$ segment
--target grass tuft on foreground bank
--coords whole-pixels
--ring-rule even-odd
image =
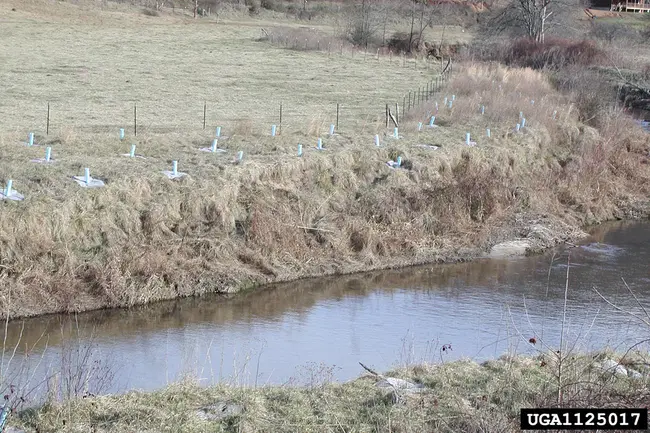
[[[299,387],[280,386],[242,387],[222,385],[201,388],[196,381],[187,380],[154,392],[130,392],[124,395],[82,398],[25,411],[12,419],[12,424],[19,425],[28,431],[51,432],[340,432],[451,432],[518,431],[520,407],[646,407],[650,402],[648,355],[638,352],[623,355],[605,352],[563,356],[561,374],[558,366],[559,356],[553,351],[533,357],[507,356],[480,364],[469,360],[438,364],[425,364],[390,371],[386,376],[404,379],[421,387],[415,393],[377,386],[378,378],[367,375],[346,383],[313,382]]]

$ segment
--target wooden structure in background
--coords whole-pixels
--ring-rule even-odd
[[[650,0],[629,0],[614,2],[617,0],[612,0],[611,11],[627,12],[650,13]]]

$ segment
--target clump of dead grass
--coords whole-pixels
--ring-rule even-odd
[[[548,68],[559,68],[574,64],[585,66],[596,64],[605,60],[605,53],[592,41],[587,40],[577,41],[568,39],[556,38],[548,38],[543,42],[539,42],[529,38],[521,38],[512,42],[510,49],[509,55],[505,60],[507,64],[519,66],[530,67],[537,69]]]
[[[325,129],[326,129],[327,123],[325,116],[321,115],[319,116],[312,116],[310,120],[306,129],[307,135],[312,136],[320,136]]]
[[[242,118],[236,121],[235,122],[232,128],[232,132],[233,136],[238,136],[243,137],[247,139],[250,138],[253,131],[253,120],[249,117],[245,117],[247,118]]]

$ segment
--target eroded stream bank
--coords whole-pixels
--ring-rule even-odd
[[[227,298],[214,295],[172,301],[126,310],[109,310],[85,313],[75,316],[57,315],[10,322],[7,347],[18,347],[10,367],[37,372],[34,377],[42,377],[46,369],[54,371],[88,358],[102,365],[91,372],[99,378],[109,369],[116,375],[103,392],[120,392],[132,389],[157,389],[189,372],[206,384],[229,379],[241,384],[304,383],[317,376],[346,380],[360,375],[359,361],[383,371],[393,365],[470,357],[477,360],[492,358],[508,352],[533,355],[542,342],[558,345],[567,265],[570,253],[569,303],[567,328],[569,337],[579,350],[610,348],[624,350],[647,335],[647,330],[629,317],[611,309],[591,290],[594,286],[614,303],[632,311],[638,308],[624,287],[623,277],[645,305],[650,305],[650,223],[611,223],[598,227],[579,247],[558,249],[537,256],[502,259],[482,259],[467,263],[437,265],[286,283]],[[533,336],[540,342],[535,348],[526,342]],[[28,358],[24,348],[32,348]]]

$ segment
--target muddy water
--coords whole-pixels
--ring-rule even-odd
[[[196,375],[206,384],[223,380],[246,384],[307,383],[329,377],[344,381],[360,374],[359,360],[382,371],[402,362],[444,361],[465,357],[484,359],[510,352],[533,353],[544,343],[556,347],[560,333],[567,267],[569,263],[569,287],[565,327],[569,344],[585,350],[609,347],[624,349],[647,336],[650,330],[629,316],[617,312],[594,293],[593,286],[613,302],[630,311],[640,310],[623,284],[622,277],[645,305],[650,306],[650,223],[608,225],[597,228],[584,246],[556,251],[541,256],[503,260],[482,260],[464,264],[427,266],[401,270],[283,284],[228,299],[215,296],[169,302],[136,309],[86,313],[75,317],[53,316],[9,323],[4,364],[17,344],[9,370],[18,372],[17,381],[33,377],[32,384],[49,370],[79,371],[73,366],[80,363],[97,378],[104,379],[109,368],[115,375],[103,392],[121,392],[132,389],[156,389],[186,373]],[[532,336],[539,340],[536,347],[527,342]]]

